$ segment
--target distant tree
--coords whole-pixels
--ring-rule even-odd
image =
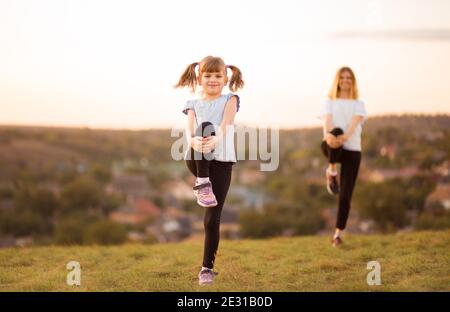
[[[438,216],[428,212],[420,214],[414,227],[418,230],[438,230],[449,229],[450,227],[450,212],[446,211],[445,212]]]
[[[407,212],[413,210],[419,213],[423,210],[425,201],[427,196],[435,188],[435,184],[430,178],[417,176],[409,179],[395,179],[380,183],[365,183],[358,186],[355,195],[355,203],[360,212],[362,217],[372,219],[377,223],[381,230],[400,228],[410,224],[411,220],[408,219]]]
[[[56,244],[67,245],[82,245],[84,237],[84,232],[87,228],[88,224],[80,218],[71,218],[67,219],[61,221],[56,225],[54,235],[54,239]]]
[[[104,184],[108,183],[111,179],[112,175],[111,176],[111,171],[109,165],[102,163],[96,163],[90,168],[89,173],[96,181],[102,184]]]
[[[273,218],[270,214],[265,214],[257,211],[251,210],[249,211],[245,211],[241,213],[239,218],[240,230],[242,236],[245,237],[262,238],[272,236],[280,235],[282,230],[282,226],[277,218]]]
[[[42,188],[37,188],[33,186],[27,186],[29,187],[24,187],[17,190],[14,195],[14,204],[16,211],[23,212],[30,211],[36,214],[46,218],[52,217],[55,211],[56,211],[59,204],[54,194],[50,190]]]
[[[80,177],[66,185],[61,194],[61,209],[64,214],[76,213],[80,211],[86,211],[91,208],[97,207],[101,201],[103,194],[101,189],[98,183],[91,179],[87,177]]]
[[[29,211],[15,212],[4,212],[0,213],[0,233],[13,235],[14,236],[39,235],[49,235],[52,231],[52,227],[50,223],[43,217],[33,212],[28,210]]]
[[[106,217],[112,212],[116,210],[125,200],[125,196],[124,196],[120,194],[106,194],[102,192],[102,196],[99,205],[99,207],[103,216]]]
[[[104,220],[92,224],[88,227],[85,233],[84,238],[84,242],[88,244],[113,245],[120,244],[124,243],[127,239],[127,233],[126,229],[123,225],[110,221]]]
[[[0,186],[0,199],[13,199],[14,197],[14,190],[12,186]]]
[[[297,204],[270,204],[265,206],[263,211],[260,212],[255,210],[244,211],[240,216],[239,220],[241,233],[244,237],[248,237],[261,238],[286,234],[293,235],[299,235],[314,234],[325,225],[320,215],[320,210],[308,205],[299,203]]]

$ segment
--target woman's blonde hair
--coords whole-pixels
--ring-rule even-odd
[[[227,75],[226,71],[228,67],[232,71],[232,75],[229,81],[229,86],[230,90],[234,92],[243,87],[245,82],[242,79],[242,74],[239,68],[233,65],[226,65],[224,61],[219,57],[207,56],[199,62],[194,62],[187,66],[187,67],[181,76],[178,83],[175,86],[175,88],[184,87],[190,87],[194,93],[199,82],[199,78],[203,73],[222,72],[222,71]],[[198,76],[196,75],[195,68],[199,65]]]
[[[337,72],[335,76],[335,78],[330,91],[328,95],[330,100],[334,100],[338,98],[340,94],[339,80],[342,73],[346,72],[350,73],[350,74],[352,78],[352,84],[350,92],[350,98],[353,99],[358,99],[359,97],[359,92],[358,90],[356,78],[354,73],[350,67],[341,67]]]

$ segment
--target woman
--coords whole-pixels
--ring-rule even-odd
[[[332,239],[332,245],[335,247],[342,244],[342,233],[346,226],[351,204],[352,195],[355,185],[361,160],[361,141],[362,125],[367,117],[364,103],[358,99],[358,91],[356,79],[353,71],[348,67],[342,67],[337,72],[331,89],[329,95],[329,100],[325,102],[320,118],[323,120],[323,140],[321,144],[321,148],[323,153],[328,160],[328,165],[326,172],[327,189],[330,194],[334,195],[338,195],[338,210],[335,233]],[[340,176],[338,181],[337,163],[341,163],[341,169]]]

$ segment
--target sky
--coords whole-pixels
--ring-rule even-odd
[[[359,86],[361,99],[365,102],[368,113],[373,116],[395,113],[450,113],[450,0],[393,0],[243,1],[239,0],[217,1],[189,1],[41,0],[0,0],[0,124],[140,129],[182,127],[187,119],[181,112],[184,102],[198,95],[173,87],[186,66],[208,55],[222,56],[226,63],[238,66],[242,71],[246,87],[240,91],[241,108],[236,117],[236,123],[253,126],[273,126],[291,128],[315,126],[321,124],[316,116],[325,101],[337,68],[349,65],[355,72]]]

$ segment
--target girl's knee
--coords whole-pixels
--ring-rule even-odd
[[[208,121],[205,121],[200,124],[196,130],[196,135],[199,136],[208,137],[214,135],[215,135],[214,127],[212,123]]]

